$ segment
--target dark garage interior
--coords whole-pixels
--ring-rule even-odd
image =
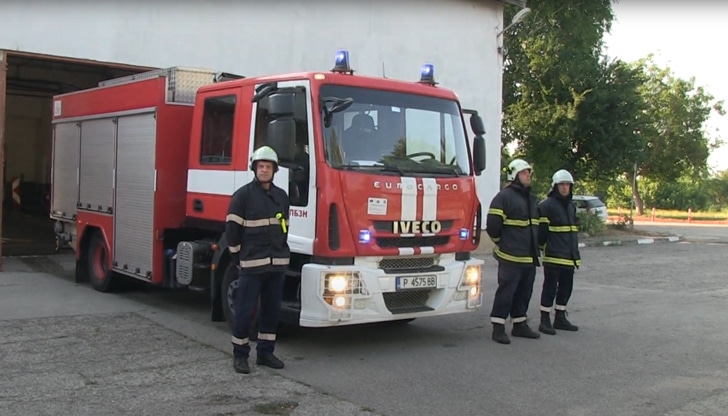
[[[94,87],[101,81],[147,71],[154,68],[4,50],[4,58],[0,63],[6,71],[0,70],[0,77],[5,77],[5,95],[0,97],[0,127],[4,132],[2,144],[4,151],[4,162],[2,168],[2,220],[0,253],[4,256],[14,256],[52,254],[56,250],[52,222],[49,217],[52,152],[52,96]]]

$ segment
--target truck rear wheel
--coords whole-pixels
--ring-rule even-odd
[[[89,279],[92,287],[96,290],[102,292],[111,292],[117,288],[116,280],[118,280],[109,269],[108,264],[110,254],[101,232],[94,232],[88,245],[87,262]]]
[[[229,327],[232,328],[234,324],[234,301],[236,292],[238,288],[238,269],[235,264],[231,262],[226,268],[221,288],[222,294],[222,307],[224,315]],[[253,312],[253,317],[249,331],[249,340],[256,340],[258,331],[258,311],[259,305],[256,305]]]

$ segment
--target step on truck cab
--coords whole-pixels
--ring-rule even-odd
[[[481,233],[482,209],[476,193],[475,177],[485,169],[484,125],[477,112],[462,109],[454,92],[436,86],[433,65],[424,65],[418,82],[353,75],[347,51],[338,51],[333,70],[248,78],[205,70],[176,67],[103,82],[97,88],[55,96],[51,211],[59,244],[75,248],[77,281],[89,280],[95,289],[108,292],[129,278],[165,287],[210,291],[213,320],[230,320],[238,270],[230,258],[223,229],[231,194],[254,178],[248,162],[253,150],[265,144],[277,151],[281,165],[273,181],[289,194],[291,205],[288,222],[291,261],[285,284],[282,320],[302,326],[318,327],[402,320],[473,311],[482,304],[481,281],[483,261],[469,255],[477,248]],[[466,132],[465,113],[475,137],[471,148]]]

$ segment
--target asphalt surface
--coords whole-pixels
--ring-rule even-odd
[[[5,269],[0,278],[0,415],[185,415],[368,415],[375,414],[360,406],[331,396],[306,385],[252,365],[253,373],[244,376],[233,373],[228,338],[218,325],[200,325],[155,307],[140,303],[123,295],[106,295],[68,281],[69,255],[51,260],[34,258],[6,258]],[[37,267],[55,271],[56,275],[32,272]]]
[[[251,375],[243,376],[232,372],[229,336],[223,324],[209,322],[209,308],[201,294],[138,290],[114,295],[102,294],[69,280],[73,260],[66,256],[6,259],[6,272],[0,275],[0,415],[43,414],[223,414],[344,415],[349,414],[426,415],[460,414],[579,415],[725,415],[728,408],[728,336],[723,328],[728,327],[725,250],[728,245],[728,228],[708,232],[681,228],[685,242],[581,249],[585,264],[578,272],[569,318],[580,327],[579,333],[560,333],[537,340],[514,339],[508,347],[491,342],[488,316],[495,285],[495,262],[487,256],[484,307],[476,313],[417,320],[407,325],[377,325],[319,330],[283,328],[277,352],[288,366],[280,372],[256,367]],[[539,271],[529,312],[532,326],[537,326],[541,276]]]

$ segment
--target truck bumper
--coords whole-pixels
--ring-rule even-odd
[[[402,320],[459,313],[473,312],[482,305],[482,260],[456,261],[454,255],[442,255],[433,270],[392,272],[377,268],[379,258],[359,258],[353,266],[333,266],[307,263],[302,270],[300,325],[304,327],[327,327]]]

